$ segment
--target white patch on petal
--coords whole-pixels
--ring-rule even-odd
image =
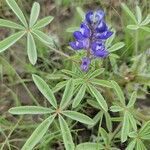
[[[79,42],[76,42],[76,46],[79,46]]]
[[[85,29],[83,28],[81,28],[80,31],[82,34],[83,35],[85,31]]]

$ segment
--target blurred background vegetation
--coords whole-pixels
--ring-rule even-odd
[[[32,82],[31,77],[31,73],[39,74],[44,77],[52,88],[59,82],[57,81],[63,78],[63,75],[58,71],[65,68],[69,68],[70,62],[64,58],[43,45],[37,43],[38,57],[38,63],[33,67],[28,61],[25,46],[26,46],[25,39],[22,39],[9,49],[10,50],[0,55],[0,146],[7,150],[11,148],[19,150],[26,139],[38,125],[37,122],[40,122],[40,116],[34,116],[14,117],[7,112],[10,107],[21,105],[30,105],[35,103],[32,93],[34,96],[41,105],[46,105],[46,104],[39,92]],[[131,58],[133,57],[135,45],[135,32],[128,29],[125,27],[132,22],[123,11],[121,8],[121,2],[126,3],[133,12],[137,3],[142,10],[143,18],[150,12],[150,0],[36,0],[41,6],[40,18],[50,15],[54,16],[54,19],[51,24],[44,29],[44,32],[53,37],[55,40],[56,47],[65,53],[69,54],[70,56],[75,53],[68,48],[68,42],[73,40],[72,33],[66,32],[67,28],[72,27],[78,27],[82,20],[80,16],[76,11],[76,7],[81,7],[85,11],[89,10],[104,9],[106,13],[106,18],[109,23],[116,31],[116,36],[115,41],[122,41],[126,44],[124,48],[117,53],[120,57],[117,61],[118,66],[120,66],[120,76],[125,76],[128,69],[132,64]],[[49,149],[49,146],[55,149],[62,150],[61,143],[57,140],[60,136],[60,130],[44,137],[47,140],[40,145],[37,145],[37,149]],[[138,48],[139,54],[144,52],[150,57],[150,35],[144,31],[139,31],[138,38]],[[0,0],[0,18],[12,20],[16,21],[17,19],[10,9],[6,4],[5,0]],[[35,0],[17,0],[17,2],[26,16],[27,19],[29,16],[32,4]],[[146,97],[139,102],[139,106],[144,108],[145,113],[149,114],[150,99],[147,89],[145,92]],[[81,127],[81,129],[75,129],[74,133],[81,132],[79,139],[81,138],[84,141],[88,140],[88,134],[91,134],[91,131],[85,130]],[[0,32],[0,40],[3,39],[15,31],[1,27]],[[112,75],[119,81],[118,75]],[[111,78],[111,73],[108,73],[107,77]],[[106,67],[110,67],[108,61]],[[119,147],[123,149],[123,144]],[[150,67],[147,66],[149,71],[150,71]],[[126,87],[123,82],[122,86]],[[90,111],[88,107],[86,111]]]

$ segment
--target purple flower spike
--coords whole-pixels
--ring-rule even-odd
[[[82,71],[83,71],[87,72],[89,68],[90,62],[91,62],[89,58],[88,57],[84,57],[82,60],[82,63],[80,67]]]
[[[109,54],[109,53],[105,48],[105,41],[114,33],[110,31],[105,21],[104,16],[105,18],[105,13],[101,10],[97,10],[96,12],[90,11],[87,12],[85,16],[85,21],[81,23],[79,31],[75,31],[73,34],[76,40],[75,42],[71,42],[69,43],[71,47],[75,50],[78,50],[85,49],[88,57],[84,57],[82,60],[81,68],[83,71],[87,71],[89,67],[91,61],[90,58],[95,58],[95,57],[104,58],[108,56]],[[94,57],[92,57],[93,55]]]

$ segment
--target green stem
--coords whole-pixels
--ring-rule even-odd
[[[111,142],[113,139],[120,130],[122,126],[122,123],[120,123],[111,135],[110,140]]]
[[[139,34],[137,29],[135,35],[135,52],[134,52],[137,57],[138,54],[138,38]]]

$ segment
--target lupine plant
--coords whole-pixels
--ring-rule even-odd
[[[65,30],[69,33],[73,33],[73,37],[67,42],[68,54],[64,51],[58,50],[55,39],[43,32],[42,28],[48,25],[55,18],[51,16],[38,20],[40,9],[40,4],[36,2],[33,3],[29,17],[22,11],[15,0],[6,0],[6,2],[17,17],[19,24],[9,20],[0,19],[0,27],[13,29],[13,34],[6,38],[0,41],[0,52],[4,52],[0,58],[1,68],[7,65],[6,69],[15,73],[27,91],[29,95],[33,100],[34,104],[31,103],[26,105],[19,101],[16,94],[9,88],[16,102],[16,106],[9,108],[8,112],[15,121],[21,115],[20,119],[7,136],[6,135],[8,129],[4,126],[9,126],[10,122],[8,118],[7,122],[5,117],[0,118],[0,133],[7,139],[1,144],[1,150],[6,149],[14,149],[12,137],[24,130],[29,131],[28,124],[22,125],[20,122],[30,115],[36,115],[39,119],[39,125],[35,120],[32,124],[32,133],[22,136],[20,134],[16,141],[19,142],[17,149],[25,150],[40,149],[57,149],[56,144],[58,144],[58,149],[65,150],[149,150],[150,146],[150,118],[149,113],[143,108],[139,106],[141,98],[146,98],[149,91],[150,81],[150,68],[147,64],[149,63],[150,54],[148,50],[142,51],[139,48],[139,35],[142,32],[150,33],[150,13],[143,20],[141,8],[136,3],[135,12],[132,12],[125,3],[121,3],[122,12],[129,17],[131,24],[125,24],[127,32],[133,32],[134,37],[133,40],[135,45],[132,49],[132,56],[126,59],[122,59],[122,55],[123,51],[127,51],[129,47],[124,39],[120,39],[115,28],[107,19],[107,12],[99,8],[95,10],[89,10],[85,13],[80,6],[76,8],[80,16],[80,25],[76,26],[71,26]],[[8,49],[26,35],[27,56],[31,65],[34,69],[31,74],[34,88],[39,92],[39,96],[35,99],[34,93],[29,90],[25,83],[9,63],[2,58],[5,54],[4,51]],[[39,39],[45,47],[49,48],[58,55],[63,63],[61,65],[61,70],[57,68],[53,67],[53,73],[48,72],[44,72],[34,66],[36,64],[40,66],[37,61],[38,59],[37,50],[41,43],[36,43]],[[86,139],[80,135],[84,130]],[[90,136],[88,133],[90,130]]]

